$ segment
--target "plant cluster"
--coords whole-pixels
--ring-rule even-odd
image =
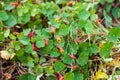
[[[96,58],[96,56],[104,61],[115,53],[113,49],[120,50],[120,27],[119,23],[120,15],[120,1],[118,0],[79,0],[72,1],[66,0],[55,0],[51,1],[35,0],[36,1],[30,0],[24,0],[20,1],[16,0],[4,0],[0,2],[0,39],[1,57],[7,60],[11,59],[16,62],[20,63],[20,66],[27,66],[29,72],[19,77],[18,80],[55,80],[85,80],[87,79],[92,80],[90,77],[91,73],[90,74],[90,69],[93,65]],[[98,73],[104,74],[100,70]],[[96,76],[94,80],[99,80]],[[1,51],[5,49],[7,51]],[[10,53],[12,55],[7,55]],[[103,77],[106,78],[108,77]]]

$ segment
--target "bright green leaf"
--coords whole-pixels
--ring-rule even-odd
[[[7,28],[9,28],[13,27],[17,24],[17,20],[16,19],[13,15],[9,15],[9,17],[5,22]]]
[[[104,58],[111,56],[110,55],[111,49],[112,51],[113,43],[111,42],[108,42],[104,43],[105,44],[101,47],[100,52],[100,56]]]
[[[38,36],[36,40],[36,45],[39,49],[40,48],[45,46],[44,39],[42,36]]]
[[[30,32],[32,30],[30,28],[28,29],[24,29],[23,32],[26,37]]]
[[[83,80],[83,74],[80,73],[79,70],[75,70],[77,71],[74,71],[74,80]]]
[[[80,19],[87,20],[88,19],[90,15],[88,11],[85,10],[81,11],[78,15],[79,20]]]
[[[4,11],[0,11],[0,20],[3,20],[4,21],[8,19],[8,16],[6,12]]]
[[[71,72],[67,73],[66,74],[64,80],[74,80],[74,74]]]
[[[61,62],[55,62],[54,67],[55,71],[58,72],[62,71],[66,66],[64,66],[66,65]]]
[[[106,22],[111,23],[112,23],[112,19],[106,12],[105,10],[104,13],[104,17],[106,21]]]
[[[117,42],[118,38],[120,38],[120,28],[114,27],[116,28],[112,28],[109,33],[108,36],[108,40],[112,42]]]
[[[33,49],[31,43],[30,43],[26,46],[25,51],[27,53],[32,53]]]
[[[34,75],[30,73],[26,73],[26,74],[21,75],[18,80],[35,80],[35,79]]]
[[[4,34],[4,37],[8,37],[10,33],[10,29],[7,29]]]
[[[5,10],[8,10],[9,11],[13,9],[14,8],[16,7],[10,5],[11,2],[14,2],[14,0],[7,0],[7,2],[5,4]]]
[[[43,68],[39,65],[38,65],[34,67],[34,70],[37,75],[39,75],[43,72]]]
[[[118,7],[116,7],[112,9],[112,15],[116,18],[120,18],[120,8]]]
[[[66,54],[62,57],[62,61],[67,64],[72,64],[73,62],[72,58],[69,57],[68,54]]]
[[[62,24],[59,29],[59,35],[63,35],[66,36],[69,32],[69,27],[64,24]]]
[[[85,25],[84,29],[85,27],[86,33],[90,33],[93,29],[94,27],[92,23],[90,22],[89,22]]]
[[[88,54],[87,54],[83,52],[81,53],[80,54],[78,60],[77,58],[77,63],[82,66],[85,66],[83,65],[87,64],[88,60]]]

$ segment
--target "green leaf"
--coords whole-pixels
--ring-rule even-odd
[[[91,44],[90,47],[90,55],[95,54],[97,53],[98,49],[97,45],[95,44]]]
[[[81,53],[80,54],[78,60],[77,58],[77,63],[82,66],[83,66],[88,63],[88,54],[87,54],[83,52]]]
[[[49,76],[45,77],[48,79],[45,80],[56,80],[56,77],[54,76]]]
[[[27,13],[23,15],[22,18],[22,23],[24,24],[30,21],[30,13]]]
[[[55,71],[58,72],[62,71],[66,66],[64,66],[66,65],[61,62],[55,62],[54,67]]]
[[[118,7],[114,7],[112,10],[112,15],[116,18],[120,18],[120,8]]]
[[[22,74],[24,75],[20,76],[18,80],[35,80],[35,79],[34,75],[30,73],[25,73],[27,74]]]
[[[88,19],[90,15],[88,11],[84,10],[82,10],[78,15],[79,20],[80,19],[87,20]]]
[[[31,68],[35,66],[34,65],[33,61],[29,61],[28,63],[27,61],[27,66]]]
[[[81,43],[78,51],[79,53],[84,52],[88,54],[89,54],[89,43],[85,42],[84,42],[82,43]]]
[[[52,75],[53,75],[54,71],[52,67],[53,66],[49,66],[45,69],[47,73],[47,74]]]
[[[3,27],[3,23],[1,21],[0,23],[0,28],[2,28]]]
[[[115,44],[118,40],[119,37],[120,39],[120,28],[114,27],[116,28],[112,28],[109,33],[108,35],[108,39],[109,41],[114,43],[115,41]]]
[[[85,27],[86,33],[90,33],[93,29],[94,27],[92,23],[93,22],[89,22],[85,25],[84,29]]]
[[[69,46],[69,53],[74,54],[76,54],[79,47],[78,44],[71,42]]]
[[[5,40],[4,35],[5,34],[0,33],[0,41],[4,41]]]
[[[80,20],[78,24],[80,24],[78,26],[80,29],[86,26],[87,22],[86,20]]]
[[[111,23],[112,23],[112,18],[107,14],[105,10],[104,11],[104,17],[106,21],[106,22]]]
[[[6,12],[4,11],[0,11],[0,20],[3,20],[4,21],[8,19],[8,16]]]
[[[111,3],[115,0],[106,0],[106,2]]]
[[[75,71],[74,72],[74,80],[83,80],[83,74],[82,74],[77,70]]]
[[[5,22],[6,27],[8,28],[15,27],[13,26],[17,24],[17,20],[16,19],[13,15],[9,15],[9,17]]]
[[[7,2],[5,4],[5,10],[8,10],[9,11],[13,9],[14,8],[16,7],[10,5],[11,2],[14,2],[14,0],[7,0]]]
[[[50,53],[51,58],[52,57],[56,57],[60,56],[60,52],[59,54],[58,49],[54,48],[53,49]]]
[[[20,45],[16,43],[15,46],[15,50],[17,51],[21,49]]]
[[[96,21],[98,19],[98,15],[96,14],[92,14],[90,17],[90,18],[92,21]]]
[[[30,28],[28,29],[24,29],[23,32],[26,37],[30,32],[32,30]]]
[[[105,44],[101,47],[100,52],[100,56],[104,58],[111,56],[110,55],[111,49],[112,51],[113,43],[111,42],[108,42],[104,43]]]
[[[71,72],[67,73],[66,74],[64,80],[74,80],[74,74]]]
[[[73,62],[72,58],[69,57],[68,54],[66,54],[62,57],[62,61],[67,64],[72,64]]]
[[[37,75],[41,74],[43,72],[43,68],[39,65],[38,65],[34,67],[34,70]]]
[[[24,45],[30,44],[29,43],[29,39],[25,37],[21,38],[18,40]]]
[[[25,51],[27,53],[32,53],[33,49],[31,43],[30,43],[26,46]]]
[[[106,4],[106,8],[105,6],[106,12],[109,12],[110,11],[112,6],[110,5],[112,4]],[[113,10],[113,9],[112,8],[112,10]]]
[[[40,48],[45,46],[44,39],[42,36],[38,36],[36,40],[36,45],[39,49]]]
[[[7,29],[4,34],[4,37],[8,37],[10,33],[10,29]]]
[[[17,57],[22,57],[24,55],[24,51],[25,50],[21,49],[20,50],[16,52]]]
[[[15,40],[16,38],[16,36],[12,34],[9,35],[10,39]]]
[[[64,24],[62,24],[59,29],[59,35],[63,35],[66,36],[69,32],[69,27]]]

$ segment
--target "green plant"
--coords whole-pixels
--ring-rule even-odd
[[[105,1],[103,0],[96,0],[94,3],[90,0],[83,0],[79,2],[75,1],[70,2],[68,6],[68,2],[70,1],[58,0],[50,2],[39,2],[39,0],[36,0],[36,2],[32,2],[32,0],[25,0],[17,2],[14,2],[14,0],[7,0],[5,1],[1,1],[0,6],[1,4],[0,11],[0,46],[3,46],[7,40],[7,46],[5,45],[7,51],[12,54],[12,53],[16,53],[16,54],[12,60],[19,62],[23,65],[27,66],[29,70],[28,73],[23,75],[18,78],[18,80],[29,80],[29,79],[33,80],[40,75],[41,80],[42,79],[49,80],[53,80],[64,76],[64,80],[84,80],[89,78],[89,69],[92,63],[90,60],[92,56],[99,55],[103,59],[110,57],[110,56],[112,52],[112,48],[118,44],[119,44],[120,32],[120,28],[118,27],[113,28],[109,29],[115,24],[112,24],[112,18],[115,18],[117,20],[120,16],[119,17],[120,12],[118,6],[112,8],[111,4],[115,0],[106,0],[106,1],[105,9],[101,15],[103,17],[99,17],[97,13],[97,9],[99,9],[99,4],[104,5]],[[104,17],[105,27],[101,24],[101,18]],[[112,17],[108,16],[112,10]],[[72,68],[76,66],[74,65],[78,66],[76,68]],[[102,46],[98,45],[102,44]]]

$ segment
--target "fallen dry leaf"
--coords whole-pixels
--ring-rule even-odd
[[[8,51],[4,50],[0,51],[0,57],[6,60],[12,59],[15,55],[15,53],[10,54]]]

